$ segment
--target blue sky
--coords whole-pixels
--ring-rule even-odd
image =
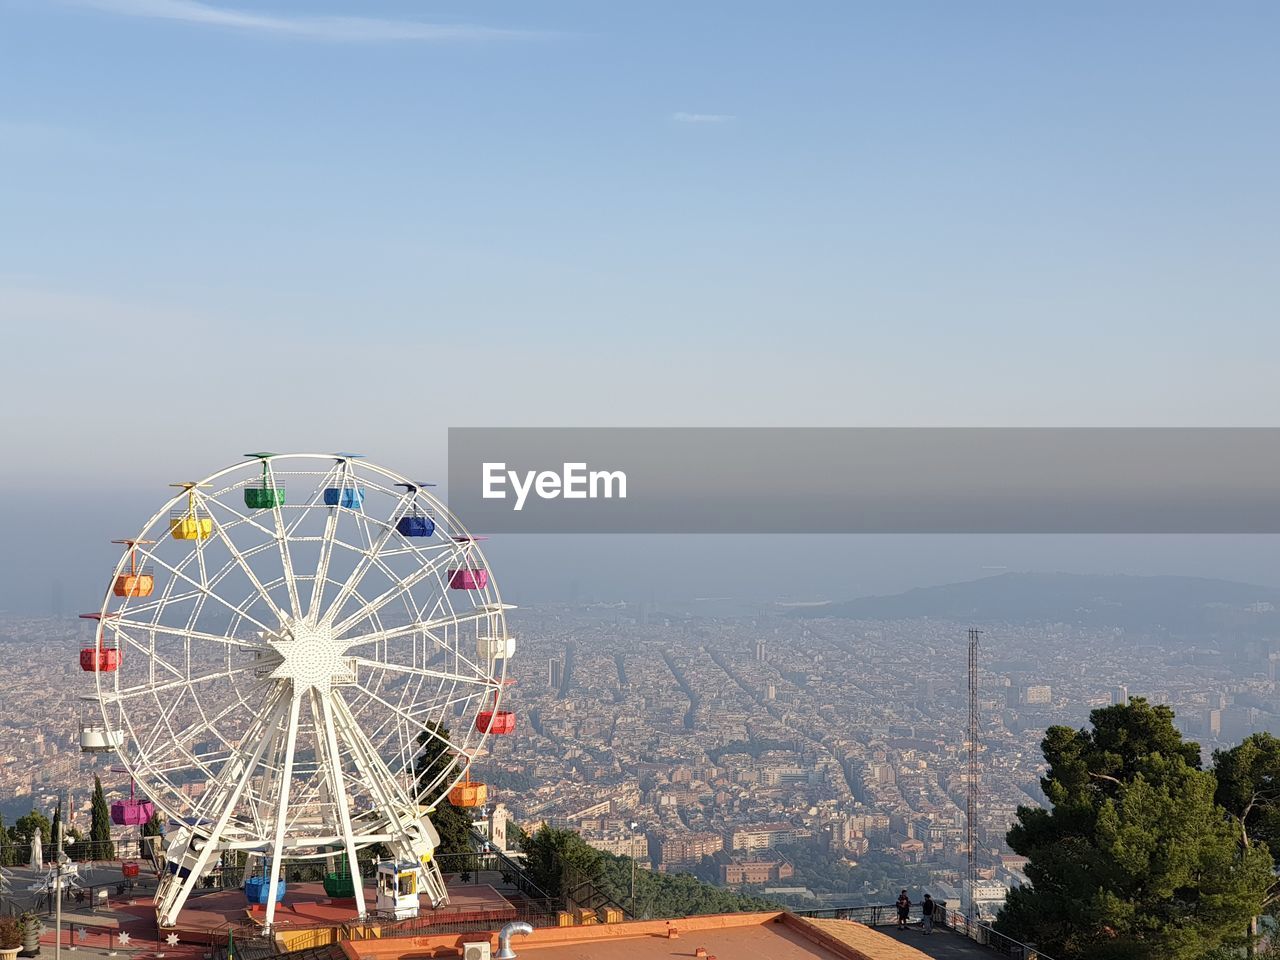
[[[0,439],[25,455],[0,465],[5,482],[88,475],[108,494],[216,469],[248,449],[363,449],[406,472],[441,472],[447,425],[587,424],[824,425],[1276,424],[1279,151],[1275,4],[1109,3],[484,3],[141,0],[0,0],[0,318],[9,332],[0,359]]]

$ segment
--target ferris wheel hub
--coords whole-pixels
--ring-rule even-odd
[[[290,682],[295,696],[313,688],[326,692],[334,685],[354,682],[354,663],[345,656],[350,644],[347,640],[335,637],[330,625],[305,618],[291,622],[280,635],[266,637],[268,645],[281,659],[270,674],[271,678]]]

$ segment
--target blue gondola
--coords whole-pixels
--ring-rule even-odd
[[[397,524],[397,530],[403,537],[429,537],[434,533],[435,525],[433,518],[417,513],[401,517]]]
[[[270,880],[268,876],[252,876],[245,881],[244,890],[247,901],[250,905],[266,905]],[[276,884],[275,893],[275,899],[277,903],[282,902],[285,892],[286,885],[284,879],[279,879]]]
[[[357,509],[362,506],[366,491],[365,488],[352,486],[326,488],[324,495],[324,504],[331,507],[340,507],[350,509]]]

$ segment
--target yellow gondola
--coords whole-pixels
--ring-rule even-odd
[[[194,482],[183,482],[169,485],[185,490],[187,494],[187,506],[185,510],[176,510],[170,513],[170,530],[172,538],[180,540],[200,540],[207,539],[212,535],[213,524],[212,517],[198,509],[196,488],[201,485]]]

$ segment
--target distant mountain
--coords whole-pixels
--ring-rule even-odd
[[[1280,636],[1280,589],[1226,580],[1169,576],[1084,575],[1057,573],[1007,573],[978,580],[914,589],[895,595],[869,597],[792,611],[791,616],[806,618],[899,619],[920,617],[977,622],[1056,622],[1140,630],[1161,629],[1179,635],[1216,636]]]

